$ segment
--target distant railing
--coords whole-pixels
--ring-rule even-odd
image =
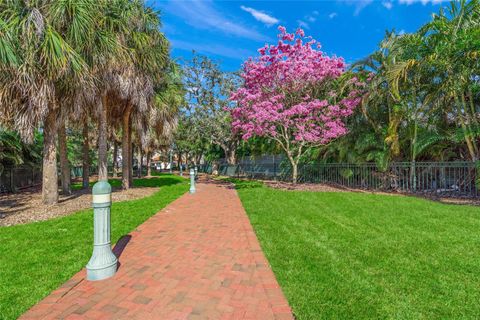
[[[22,166],[4,168],[3,172],[0,173],[0,193],[17,192],[27,188],[41,185],[42,181],[42,170],[41,166],[36,166],[20,165]],[[83,172],[83,166],[71,166],[71,178],[74,179],[82,178]],[[98,172],[98,166],[91,166],[89,170],[89,175],[96,175]],[[113,166],[108,166],[108,170],[109,176],[113,176]],[[58,180],[61,176],[60,168],[57,168],[58,172]],[[144,175],[146,174],[147,170],[144,166],[143,171]],[[133,171],[135,176],[138,174],[137,169]],[[121,175],[121,171],[117,174]]]
[[[26,188],[32,187],[41,184],[42,180],[42,174],[41,167],[23,165],[15,167],[5,168],[0,175],[0,193],[13,192]]]
[[[480,195],[479,189],[480,183],[480,167],[475,162],[398,162],[390,164],[386,170],[381,170],[373,163],[354,164],[332,163],[300,164],[298,168],[298,183],[321,183],[346,188],[422,194],[429,194],[441,196],[464,197],[476,197]],[[260,158],[241,159],[236,165],[229,165],[222,161],[202,166],[201,171],[211,173],[215,171],[220,175],[270,180],[291,181],[292,171],[289,162],[280,156],[265,156]]]

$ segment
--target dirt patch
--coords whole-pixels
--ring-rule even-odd
[[[16,194],[6,194],[0,195],[0,226],[8,226],[46,220],[71,214],[83,209],[91,208],[91,189],[73,191],[72,195],[68,196],[60,195],[58,204],[49,206],[43,204],[42,201],[41,189],[37,187],[38,188],[28,189]],[[128,190],[124,191],[119,188],[113,188],[112,193],[112,201],[117,202],[142,198],[150,195],[159,190],[159,187],[136,187]]]

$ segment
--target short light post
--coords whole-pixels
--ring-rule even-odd
[[[111,185],[106,181],[98,181],[93,187],[92,193],[93,197],[92,205],[94,209],[94,246],[92,255],[86,267],[87,271],[87,280],[93,280],[91,281],[107,279],[116,273],[118,260],[111,250],[110,235],[110,220],[111,198]]]
[[[193,168],[191,169],[190,170],[190,187],[189,192],[192,194],[196,192],[195,183],[195,172]]]
[[[170,162],[170,166],[169,171],[171,175],[173,171],[172,153],[171,149],[170,151],[170,155],[169,153],[170,159],[169,157]]]
[[[198,180],[198,169],[196,165],[194,168],[195,181],[196,180]]]
[[[182,165],[183,164],[179,163],[180,176],[183,176],[183,170]]]

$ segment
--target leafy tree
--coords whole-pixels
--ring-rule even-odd
[[[278,45],[265,46],[259,50],[261,56],[256,59],[246,61],[243,74],[244,85],[232,95],[231,99],[237,102],[239,106],[232,110],[233,121],[232,125],[235,131],[241,133],[243,138],[247,140],[254,136],[264,136],[276,141],[283,149],[291,164],[293,184],[297,182],[298,164],[304,152],[315,146],[324,145],[348,132],[343,119],[352,114],[361,99],[361,89],[365,84],[356,77],[346,80],[343,76],[345,65],[341,58],[329,57],[319,50],[320,45],[313,40],[304,43],[304,32],[299,28],[295,34],[288,34],[284,27],[279,27],[280,32]]]
[[[206,137],[208,143],[200,141],[192,141],[193,145],[205,145],[209,143],[218,146],[222,149],[229,164],[235,164],[237,151],[240,141],[240,136],[236,133],[232,131],[231,122],[231,115],[230,110],[236,105],[229,98],[230,94],[239,87],[240,77],[235,73],[230,73],[222,72],[217,64],[207,57],[196,54],[193,57],[184,68],[185,85],[187,89],[187,96],[188,106],[186,112],[191,123],[191,136],[201,136]],[[197,150],[196,155],[201,157],[203,150]],[[200,159],[196,159],[196,163]]]

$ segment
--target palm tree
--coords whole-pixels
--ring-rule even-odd
[[[475,104],[472,89],[473,77],[478,75],[479,69],[478,57],[480,56],[480,48],[478,41],[480,26],[480,2],[476,0],[466,1],[466,0],[452,2],[446,12],[442,10],[433,20],[422,28],[421,33],[425,37],[429,47],[434,48],[427,61],[436,69],[437,77],[441,80],[436,82],[436,98],[443,100],[445,106],[454,106],[450,111],[460,126],[472,161],[476,161],[480,155],[477,143],[479,135],[479,124],[477,118],[478,108]]]
[[[66,2],[54,1],[43,3],[13,0],[0,3],[0,24],[2,28],[2,41],[5,54],[0,54],[1,82],[0,97],[2,106],[2,119],[6,124],[19,132],[25,140],[31,140],[38,124],[43,123],[44,144],[43,153],[43,180],[42,189],[44,204],[55,204],[58,200],[58,193],[56,159],[56,140],[58,124],[58,113],[68,102],[69,95],[77,86],[88,87],[90,80],[87,65],[82,57],[76,50],[75,46],[81,42],[86,27],[89,27],[93,5],[90,0],[78,1],[71,5],[77,7],[72,12],[77,23],[69,23],[69,19],[59,19],[59,12],[67,6]],[[70,43],[67,38],[80,39],[76,44]]]

